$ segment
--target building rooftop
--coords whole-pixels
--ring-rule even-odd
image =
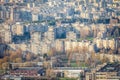
[[[109,64],[108,64],[103,67],[99,70],[97,71],[100,72],[120,72],[120,64],[118,63],[111,63]]]

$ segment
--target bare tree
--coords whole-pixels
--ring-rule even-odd
[[[32,57],[31,53],[27,53],[26,56],[26,60],[29,61],[30,61]]]

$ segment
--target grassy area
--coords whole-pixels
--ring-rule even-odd
[[[112,36],[108,37],[108,40],[115,39],[113,38],[115,37]]]
[[[75,63],[71,63],[71,65],[70,63],[71,67],[77,67],[79,66]]]
[[[86,40],[93,41],[93,37],[87,37]]]
[[[86,64],[82,62],[81,65],[81,67],[87,67],[87,65]]]
[[[75,78],[59,78],[59,80],[78,80]]]
[[[87,66],[84,62],[80,62],[80,66],[75,63],[77,62],[72,62],[70,63],[71,67],[87,67]]]
[[[67,63],[68,61],[68,59],[62,59],[62,61]]]
[[[2,74],[6,72],[5,70],[0,70],[0,74]]]
[[[88,65],[84,62],[79,62],[80,66],[75,62],[77,61],[70,61],[70,66],[73,67],[88,67]],[[67,64],[68,63],[68,59],[62,59],[63,62]]]
[[[88,40],[89,41],[93,41],[94,38],[92,37],[85,37],[87,38],[83,38],[77,39],[77,41]]]

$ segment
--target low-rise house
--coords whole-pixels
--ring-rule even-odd
[[[35,67],[27,67],[29,68],[26,67],[24,68],[20,68],[12,70],[11,70],[9,74],[12,76],[16,76],[15,77],[17,76],[28,77],[38,77],[46,75],[45,74],[45,70],[43,68]]]
[[[81,78],[81,75],[84,75],[84,71],[88,69],[89,68],[83,67],[85,68],[79,67],[58,67],[54,68],[54,73],[55,73],[57,77],[62,77],[75,78]]]
[[[86,79],[84,80],[120,80],[120,64],[116,63],[111,63],[113,64],[106,64],[105,66],[101,66],[98,70],[98,68],[95,68],[95,70],[91,70],[90,72],[86,72]]]

